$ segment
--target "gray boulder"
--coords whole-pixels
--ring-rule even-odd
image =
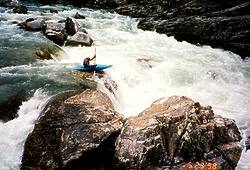
[[[60,23],[56,21],[47,21],[45,22],[46,26],[44,30],[44,35],[49,39],[55,43],[61,46],[63,46],[66,39],[67,39],[67,35],[65,31],[65,23]]]
[[[45,32],[45,34],[48,39],[52,41],[56,44],[60,46],[63,46],[65,41],[67,38],[67,34],[64,32],[63,31],[59,32],[51,30],[52,31],[49,31]]]
[[[46,25],[45,21],[49,19],[43,18],[30,18],[25,21],[18,24],[20,27],[21,28],[26,29],[28,31],[40,31],[45,30],[43,29],[47,26]]]
[[[78,45],[85,46],[91,46],[93,42],[92,38],[87,34],[83,32],[77,32],[75,35],[67,39],[66,43],[64,44],[67,46],[80,46]]]
[[[55,31],[60,32],[65,29],[65,23],[63,22],[56,21],[50,20],[45,22],[46,26],[44,32],[52,30]]]
[[[112,104],[107,95],[99,91],[91,90],[86,90],[82,93],[76,92],[72,93],[72,92],[65,93],[57,96],[46,106],[41,116],[37,122],[33,131],[26,140],[21,169],[76,169],[80,167],[87,169],[96,169],[100,166],[105,166],[107,162],[113,160],[109,156],[112,151],[112,146],[122,126],[122,117],[119,113],[115,112]],[[101,155],[104,160],[103,162],[101,159]]]
[[[71,17],[67,17],[66,20],[65,25],[66,33],[69,35],[73,36],[78,30],[78,26],[75,19]]]
[[[242,150],[239,143],[241,139],[240,133],[234,121],[214,114],[210,106],[204,107],[200,106],[200,104],[186,97],[173,96],[169,98],[163,98],[154,102],[150,107],[135,117],[131,117],[126,121],[122,131],[116,142],[116,155],[120,165],[120,168],[133,169],[152,169],[157,168],[164,169],[181,169],[187,167],[188,162],[193,165],[197,162],[215,163],[217,167],[221,166],[225,169],[234,169],[236,166],[240,158]]]

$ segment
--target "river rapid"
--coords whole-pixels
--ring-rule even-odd
[[[136,115],[148,107],[154,101],[162,97],[177,95],[184,95],[204,105],[211,105],[215,113],[235,120],[243,135],[250,132],[250,60],[243,61],[238,55],[219,49],[214,49],[208,46],[197,46],[184,42],[177,42],[175,38],[153,32],[137,29],[138,20],[133,18],[107,12],[108,11],[77,8],[70,6],[44,6],[37,4],[27,4],[29,11],[28,15],[20,14],[13,14],[9,9],[0,7],[0,92],[1,100],[7,100],[13,93],[26,95],[28,99],[23,101],[18,112],[18,118],[5,122],[0,122],[0,170],[19,169],[24,143],[27,136],[32,130],[35,122],[43,108],[51,97],[59,92],[69,90],[82,88],[85,84],[73,75],[65,66],[81,64],[85,56],[93,56],[95,48],[97,53],[96,64],[113,64],[112,68],[106,70],[104,75],[91,77],[97,82],[97,88],[108,94],[112,100],[116,109],[126,117]],[[57,61],[51,60],[39,60],[33,57],[33,52],[36,47],[51,44],[40,32],[26,32],[11,21],[22,21],[28,18],[44,15],[57,19],[65,19],[65,17],[74,15],[77,11],[85,15],[86,19],[77,21],[88,31],[94,42],[93,47],[62,47],[66,54],[60,57]],[[238,164],[237,170],[250,170],[250,151],[243,150],[241,159]],[[59,14],[50,14],[49,9],[57,9]],[[245,137],[242,141],[243,148]]]

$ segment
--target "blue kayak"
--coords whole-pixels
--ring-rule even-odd
[[[101,65],[97,64],[97,65],[82,66],[67,66],[66,68],[71,70],[78,71],[98,71],[106,69],[112,67],[112,65]]]

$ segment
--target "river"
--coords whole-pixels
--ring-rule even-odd
[[[0,170],[19,169],[24,143],[27,136],[32,130],[36,120],[49,99],[58,92],[72,89],[81,88],[84,84],[64,67],[68,65],[81,64],[84,57],[93,55],[96,47],[97,55],[96,64],[113,64],[112,68],[106,70],[102,77],[94,76],[93,78],[98,84],[97,88],[105,92],[111,97],[116,109],[126,117],[136,115],[148,107],[154,101],[162,97],[176,95],[185,95],[204,105],[211,105],[215,113],[235,120],[244,138],[246,131],[250,131],[250,60],[243,61],[238,55],[219,49],[214,49],[208,46],[197,46],[184,42],[178,42],[174,38],[154,32],[137,29],[138,20],[133,18],[112,13],[102,10],[95,10],[83,8],[75,8],[71,6],[44,6],[37,4],[27,4],[29,11],[29,15],[19,14],[13,14],[9,9],[0,7],[0,92],[1,100],[5,100],[14,93],[20,94],[25,93],[27,97],[19,109],[17,118],[7,122],[0,122]],[[63,19],[80,11],[87,18],[83,20],[79,20],[80,24],[87,29],[95,44],[91,47],[62,47],[67,55],[61,57],[58,61],[50,60],[37,60],[32,54],[37,45],[47,45],[51,43],[40,32],[26,32],[10,22],[24,20],[31,17],[41,16],[41,12],[46,16],[56,19]],[[243,150],[241,159],[238,164],[237,169],[242,170],[250,169],[250,152]],[[57,8],[59,14],[51,14],[47,11]],[[241,143],[244,147],[245,137]],[[107,89],[107,85],[111,88],[112,92]]]

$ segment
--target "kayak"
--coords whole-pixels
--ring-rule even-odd
[[[112,65],[101,65],[97,64],[97,65],[82,66],[67,66],[66,68],[71,70],[78,71],[98,71],[106,69],[112,67]]]

